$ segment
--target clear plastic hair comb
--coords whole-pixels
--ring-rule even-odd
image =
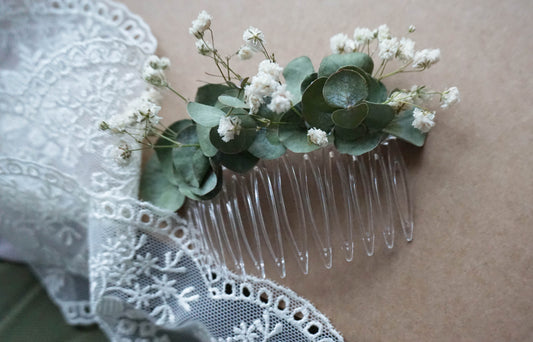
[[[413,235],[413,216],[406,176],[406,169],[396,139],[387,139],[375,150],[357,157],[338,153],[334,148],[326,148],[307,154],[288,153],[278,160],[263,161],[244,176],[225,169],[224,188],[216,198],[210,201],[192,201],[188,210],[189,218],[200,230],[204,238],[205,247],[212,252],[212,256],[217,264],[244,274],[257,274],[265,278],[265,268],[273,267],[282,278],[287,275],[286,261],[293,256],[303,274],[308,274],[310,253],[318,253],[324,267],[332,268],[332,253],[341,252],[347,261],[352,261],[359,248],[368,256],[374,255],[376,235],[381,235],[387,248],[392,249],[395,241],[395,232],[402,231],[405,239],[411,242]]]

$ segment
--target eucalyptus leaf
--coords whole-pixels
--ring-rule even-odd
[[[345,153],[356,156],[361,155],[370,151],[377,147],[384,137],[385,135],[378,133],[369,134],[355,140],[347,140],[341,139],[337,137],[335,141],[335,145],[337,149],[340,153]]]
[[[276,159],[280,157],[286,153],[286,149],[279,140],[275,143],[268,139],[267,134],[267,129],[263,128],[258,132],[256,137],[253,143],[248,150],[251,154],[258,158],[263,159]]]
[[[320,148],[320,146],[313,144],[308,140],[307,133],[307,129],[305,123],[302,118],[292,111],[285,114],[282,118],[283,124],[280,124],[279,129],[279,136],[280,140],[287,149],[297,153],[305,153],[313,151]]]
[[[359,139],[363,137],[368,133],[365,127],[364,127],[360,125],[354,129],[351,129],[343,128],[339,126],[335,126],[334,131],[333,129],[333,134],[335,137],[335,139],[340,139],[346,141],[351,141]]]
[[[213,157],[218,152],[217,148],[213,146],[210,140],[210,132],[211,128],[197,124],[196,127],[200,147],[204,155],[208,157]]]
[[[335,54],[325,57],[322,61],[319,68],[318,75],[320,77],[327,77],[334,73],[342,67],[349,66],[355,66],[360,68],[366,72],[366,73],[371,74],[374,66],[372,58],[367,55],[368,54],[357,52],[352,53],[344,54]]]
[[[307,88],[303,94],[302,99],[302,117],[308,122],[310,126],[326,131],[330,131],[334,124],[331,118],[331,114],[335,109],[328,105],[325,100],[322,93],[324,85],[327,79],[325,78],[319,78],[312,82]]]
[[[252,144],[257,134],[257,125],[254,119],[248,115],[240,115],[239,117],[241,120],[241,128],[240,133],[228,142],[224,142],[222,138],[218,132],[218,126],[211,129],[210,134],[210,140],[213,146],[214,146],[220,151],[227,154],[234,154],[239,153],[248,149]]]
[[[369,112],[369,107],[364,102],[353,107],[346,109],[339,109],[332,113],[332,120],[335,124],[337,126],[344,128],[353,129],[360,125],[367,116]]]
[[[323,93],[324,98],[330,106],[341,108],[348,108],[353,106],[368,96],[368,90],[366,82],[363,76],[356,72],[351,70],[340,70],[329,77],[324,84]]]
[[[174,168],[174,177],[178,185],[182,186],[183,184],[197,188],[203,181],[210,168],[209,160],[203,153],[199,146],[193,146],[187,147],[184,146],[172,149],[172,157]],[[199,145],[199,142],[195,126],[190,126],[180,132],[177,138],[179,142],[184,144]]]
[[[368,115],[364,121],[364,123],[372,132],[381,130],[387,126],[395,116],[395,112],[393,108],[386,104],[380,104],[369,102],[365,102],[368,107]]]
[[[227,95],[222,95],[218,97],[218,101],[223,104],[230,107],[237,108],[248,108],[248,105],[247,105],[241,100],[235,97]]]
[[[287,90],[292,94],[292,98],[295,103],[299,102],[301,98],[301,86],[302,82],[306,77],[314,72],[314,68],[312,63],[308,56],[302,56],[291,60],[283,70],[283,75],[286,81]]]
[[[404,111],[395,116],[394,118],[387,126],[383,131],[395,136],[416,146],[420,147],[424,145],[427,134],[422,132],[418,129],[412,126],[413,119],[413,109]]]
[[[387,98],[387,90],[383,83],[374,78],[362,69],[356,66],[347,66],[340,69],[341,70],[350,70],[354,71],[358,73],[366,79],[368,90],[368,95],[366,99],[368,101],[376,103],[380,103],[384,102]]]
[[[192,199],[197,200],[206,200],[214,198],[220,191],[223,183],[222,170],[219,164],[207,176],[205,180],[202,185],[198,188],[187,186],[181,186],[180,191],[186,196]]]
[[[200,103],[205,105],[214,106],[216,103],[220,95],[227,93],[227,92],[236,88],[236,86],[231,87],[225,84],[207,84],[198,88],[197,93],[195,98],[195,102]]]
[[[203,126],[209,127],[213,127],[219,124],[221,117],[225,115],[223,111],[215,107],[194,102],[189,102],[187,105],[187,111],[191,118],[197,123]]]
[[[140,198],[151,203],[158,207],[169,210],[174,211],[178,210],[183,204],[185,200],[185,196],[180,192],[178,187],[170,183],[164,175],[158,159],[156,155],[152,155],[152,156],[145,166],[141,176],[140,189]]]
[[[155,145],[155,151],[160,163],[162,171],[167,180],[174,185],[178,185],[175,175],[175,170],[172,153],[174,148],[172,147],[166,147],[174,145],[172,141],[176,141],[179,134],[184,130],[194,125],[193,121],[189,119],[185,119],[173,123],[168,129],[163,132],[163,136],[158,139]]]
[[[307,76],[302,82],[300,88],[301,93],[303,94],[309,85],[318,78],[318,73],[315,72]]]
[[[260,160],[247,151],[236,154],[227,154],[219,152],[216,157],[217,159],[222,165],[231,170],[238,173],[245,173],[254,167],[257,163]]]

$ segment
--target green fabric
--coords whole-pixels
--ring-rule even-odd
[[[0,262],[0,341],[11,342],[25,342],[29,341],[52,342],[84,342],[107,341],[106,337],[96,326],[84,327],[75,327],[67,324],[59,310],[49,298],[47,294],[28,268],[24,265],[5,262]]]

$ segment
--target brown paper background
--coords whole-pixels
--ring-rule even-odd
[[[356,26],[374,27],[387,22],[395,36],[403,36],[410,24],[417,25],[417,32],[411,36],[417,43],[417,49],[439,47],[442,53],[441,62],[423,73],[405,75],[386,82],[387,86],[421,84],[440,89],[455,85],[461,90],[462,103],[447,111],[438,110],[437,127],[432,131],[423,149],[402,147],[408,163],[415,216],[415,239],[410,245],[400,240],[392,252],[379,251],[371,258],[365,256],[359,247],[356,260],[348,264],[337,254],[332,271],[313,265],[310,276],[295,275],[279,281],[314,303],[342,333],[347,341],[533,341],[533,222],[531,210],[533,202],[533,158],[531,154],[533,139],[533,84],[531,71],[533,47],[533,1],[399,1],[280,1],[159,1],[129,0],[123,2],[147,22],[159,42],[158,54],[170,57],[173,63],[169,78],[173,85],[191,98],[202,81],[214,81],[204,71],[215,72],[211,62],[195,53],[194,40],[188,33],[189,24],[203,8],[213,15],[217,49],[229,53],[239,48],[244,28],[253,25],[264,30],[270,51],[274,51],[281,66],[299,55],[309,55],[316,66],[329,51],[329,37],[339,32],[352,33]],[[187,116],[183,104],[168,95],[163,113],[168,122]],[[260,58],[235,64],[243,74],[253,75]]]

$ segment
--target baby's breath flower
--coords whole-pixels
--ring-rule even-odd
[[[212,18],[204,9],[193,22],[192,20],[192,25],[189,29],[190,34],[194,35],[196,38],[200,38],[203,36],[204,32],[210,28]]]
[[[166,78],[166,77],[162,69],[154,69],[149,66],[145,68],[143,72],[143,76],[144,80],[153,85],[156,86],[160,87],[165,86],[168,84]]]
[[[247,60],[253,57],[254,50],[248,46],[245,45],[241,47],[238,52],[238,55],[241,60]]]
[[[258,69],[258,73],[263,73],[271,76],[275,81],[279,81],[281,77],[283,70],[283,68],[276,63],[269,60],[264,60],[259,64]]]
[[[413,85],[411,88],[410,93],[411,99],[412,97],[412,102],[417,105],[424,105],[431,97],[431,95],[427,93],[426,88],[425,86],[421,86]]]
[[[257,50],[261,49],[261,43],[264,44],[266,43],[263,32],[260,30],[254,27],[251,26],[243,32],[243,39],[246,44],[251,48]]]
[[[256,75],[252,77],[251,82],[245,89],[245,98],[250,106],[251,108],[252,104],[248,100],[253,99],[250,101],[257,101],[259,98],[260,103],[264,103],[263,97],[270,96],[278,89],[279,85],[280,86],[279,82],[274,79],[270,74],[260,72]]]
[[[163,69],[163,70],[169,67],[170,65],[170,61],[167,57],[163,57],[159,58],[159,57],[155,55],[151,55],[147,60],[146,65],[149,65],[151,68],[156,69]]]
[[[415,52],[414,48],[415,44],[416,43],[412,40],[408,38],[402,37],[400,40],[397,55],[399,59],[405,62],[412,60],[414,56]]]
[[[375,37],[373,31],[367,28],[356,28],[354,31],[353,37],[357,48],[371,42]]]
[[[213,49],[210,43],[201,39],[198,39],[195,44],[198,52],[200,54],[206,56],[210,55],[212,53]]]
[[[314,128],[310,128],[307,133],[308,138],[310,142],[314,144],[322,147],[327,145],[328,143],[327,133],[324,131],[320,129]]]
[[[418,107],[414,109],[413,114],[414,119],[412,123],[412,126],[418,129],[424,133],[429,132],[435,125],[434,119],[435,117],[435,112],[431,112],[426,110],[423,110]]]
[[[408,27],[408,32],[411,33],[415,32],[416,30],[416,26],[412,24]]]
[[[377,36],[379,42],[384,41],[382,40],[387,40],[392,38],[389,27],[385,24],[381,25],[380,25],[376,31],[375,35]]]
[[[236,135],[239,135],[241,130],[241,119],[237,116],[230,116],[228,117],[224,116],[221,117],[217,131],[221,138],[224,142],[228,142],[234,139]]]
[[[291,100],[291,96],[290,92],[286,90],[286,85],[281,85],[272,95],[271,101],[267,107],[272,111],[279,114],[287,112],[292,106]]]
[[[424,69],[428,68],[432,65],[436,63],[440,60],[440,50],[438,49],[423,49],[425,50],[418,51],[415,53],[414,58],[413,68],[417,68]]]
[[[406,109],[410,107],[410,105],[413,101],[413,94],[414,93],[401,90],[402,91],[394,91],[390,96],[385,103],[392,107],[393,108],[398,112],[399,112]]]
[[[356,44],[353,40],[349,39],[347,35],[343,33],[340,33],[335,35],[330,38],[330,47],[332,52],[337,54],[348,53],[352,52],[356,50]]]
[[[460,102],[460,98],[459,91],[457,87],[451,87],[443,92],[441,95],[440,104],[441,102],[441,108],[445,109],[458,102]]]
[[[387,39],[381,40],[379,42],[379,57],[384,60],[389,60],[391,59],[397,54],[399,46],[399,43],[396,37],[391,39]]]
[[[129,145],[125,143],[121,143],[119,146],[114,149],[113,154],[113,158],[114,160],[118,165],[123,167],[128,165],[130,163],[131,159],[132,152],[130,149]]]

